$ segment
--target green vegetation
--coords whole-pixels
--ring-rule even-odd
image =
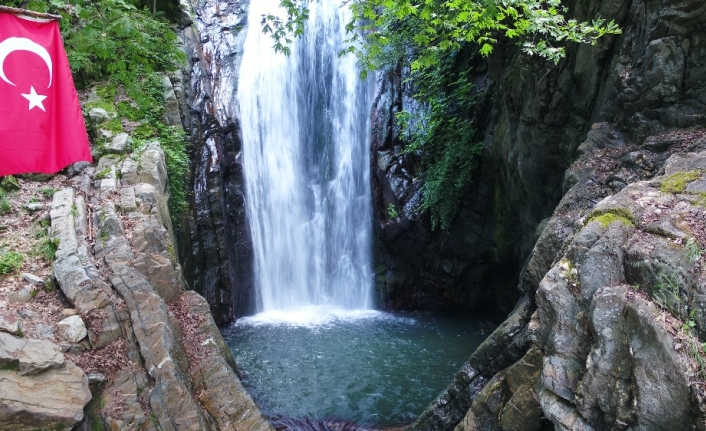
[[[663,273],[659,275],[659,279],[656,286],[657,290],[653,294],[653,298],[659,307],[668,312],[673,316],[681,321],[681,341],[685,347],[685,352],[693,361],[696,368],[696,377],[701,380],[706,379],[706,343],[701,343],[696,334],[695,335],[696,323],[695,309],[687,314],[688,304],[688,300],[680,288],[680,284],[676,272],[669,276]]]
[[[704,251],[698,242],[694,237],[691,237],[686,240],[685,247],[688,256],[691,262],[694,263],[700,260]]]
[[[124,131],[120,117],[115,107],[114,101],[115,101],[117,90],[116,84],[110,81],[103,83],[95,85],[95,95],[96,97],[89,100],[85,103],[84,108],[87,111],[94,108],[99,108],[103,109],[108,113],[109,119],[100,125],[100,128],[111,132],[114,134],[122,133]]]
[[[60,240],[56,237],[52,236],[47,225],[41,223],[33,229],[32,234],[35,243],[30,255],[42,257],[52,264],[56,258],[56,253],[59,247]]]
[[[20,368],[18,359],[13,359],[6,363],[0,367],[0,370],[7,371],[19,371]]]
[[[53,195],[58,191],[57,189],[49,188],[40,188],[39,191],[43,196],[45,199],[49,199],[53,198]]]
[[[655,287],[656,288],[652,295],[655,302],[663,309],[669,312],[677,318],[686,315],[687,301],[681,291],[677,274],[675,273],[669,276],[663,273],[661,273]]]
[[[678,172],[662,180],[660,184],[660,190],[664,193],[678,194],[684,192],[688,183],[692,182],[702,177],[703,172],[697,170]]]
[[[419,110],[414,112],[402,111],[397,116],[398,123],[401,127],[403,137],[407,143],[406,153],[415,155],[419,158],[424,182],[421,189],[423,198],[419,210],[423,211],[430,210],[432,227],[441,227],[446,230],[457,214],[462,201],[472,182],[472,175],[483,149],[483,144],[475,140],[475,130],[472,118],[478,92],[473,83],[472,52],[464,51],[450,57],[448,61],[433,68],[426,68],[413,74],[408,81],[411,86],[416,89],[415,99],[422,104]]]
[[[568,11],[558,0],[364,0],[351,3],[354,19],[347,25],[352,35],[349,51],[357,53],[365,70],[371,70],[387,64],[390,56],[395,57],[394,51],[401,47],[408,48],[413,57],[410,64],[413,71],[443,63],[447,54],[459,50],[470,44],[477,45],[482,55],[489,55],[500,38],[516,39],[525,53],[542,57],[556,62],[565,55],[565,49],[561,45],[564,41],[594,44],[601,37],[607,34],[619,34],[620,30],[614,22],[606,23],[600,19],[582,23],[565,17]],[[292,38],[302,34],[304,25],[309,13],[306,3],[293,0],[283,0],[279,3],[286,11],[286,19],[281,19],[270,15],[262,17],[263,31],[272,35],[276,49],[286,53]],[[363,48],[355,44],[360,29],[365,36]]]
[[[627,226],[635,226],[636,224],[635,218],[629,210],[624,208],[610,208],[612,209],[598,210],[590,214],[585,223],[584,226],[589,224],[590,222],[595,221],[599,222],[604,229],[614,222],[620,222]]]
[[[699,193],[695,194],[696,200],[695,198],[694,204],[699,206],[706,207],[706,193]]]
[[[19,191],[20,187],[19,183],[15,177],[10,175],[3,177],[0,181],[0,187],[3,191],[10,192]]]
[[[11,210],[11,204],[9,200],[6,195],[2,192],[0,190],[0,213],[5,214],[9,213]]]
[[[590,221],[596,221],[600,223],[604,228],[615,222],[620,222],[627,226],[631,226],[632,222],[628,219],[624,217],[615,214],[609,213],[604,214],[594,218]]]
[[[169,127],[164,121],[165,110],[163,73],[175,70],[177,65],[185,61],[185,56],[178,48],[176,35],[170,27],[170,23],[151,10],[138,8],[143,5],[144,0],[103,0],[96,2],[81,0],[9,0],[9,6],[20,6],[37,11],[54,13],[62,16],[60,27],[76,85],[80,88],[95,87],[95,97],[87,102],[85,108],[104,108],[111,117],[101,128],[118,134],[123,131],[121,117],[139,124],[133,136],[132,148],[138,148],[148,140],[159,140],[165,153],[171,196],[169,201],[172,218],[178,220],[187,206],[187,193],[189,166],[185,135],[181,127]],[[175,6],[178,11],[178,2],[172,2]]]
[[[155,72],[172,69],[175,62],[183,61],[183,55],[176,47],[177,38],[167,21],[153,16],[151,12],[139,9],[129,0],[103,0],[95,2],[80,0],[9,0],[9,6],[24,6],[31,10],[54,13],[63,16],[60,26],[70,64],[77,86],[86,87],[92,83],[109,79],[113,82],[124,86],[129,97],[143,108],[151,102],[145,99],[141,91],[141,80]]]
[[[388,217],[391,219],[393,219],[397,217],[398,215],[397,209],[393,203],[390,203],[388,207]]]
[[[24,260],[24,256],[20,253],[12,251],[0,251],[0,275],[3,275],[13,273],[20,269]]]
[[[616,24],[598,19],[588,23],[566,18],[567,11],[558,0],[365,0],[349,3],[354,15],[348,26],[350,37],[348,48],[343,52],[357,54],[364,76],[374,69],[411,70],[406,84],[415,92],[414,97],[421,106],[413,111],[403,111],[396,116],[404,138],[408,142],[407,152],[421,158],[422,199],[419,211],[430,211],[433,229],[439,226],[446,230],[457,214],[460,205],[470,186],[474,169],[483,150],[483,145],[476,136],[473,111],[478,98],[478,90],[474,83],[482,65],[477,58],[491,54],[500,38],[517,40],[524,52],[556,62],[566,55],[562,44],[568,41],[593,44],[604,35],[621,33]],[[283,0],[279,2],[286,12],[284,18],[266,14],[262,20],[263,32],[272,34],[275,49],[288,54],[292,38],[302,34],[309,12],[305,1]]]
[[[181,128],[161,126],[157,128],[157,132],[165,157],[170,190],[169,205],[170,213],[173,220],[178,224],[181,219],[181,215],[188,209],[188,191],[189,157],[186,148],[187,141],[185,133]]]

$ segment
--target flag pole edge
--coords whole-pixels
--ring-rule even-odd
[[[60,20],[63,18],[59,15],[51,14],[32,11],[24,9],[5,6],[0,6],[0,12],[5,12],[17,15],[23,15],[36,18],[55,20]]]

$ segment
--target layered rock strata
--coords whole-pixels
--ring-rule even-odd
[[[193,20],[184,32],[185,45],[190,62],[187,102],[190,107],[186,120],[186,128],[191,131],[193,173],[192,184],[193,195],[192,204],[193,212],[186,218],[181,250],[181,257],[186,277],[193,289],[203,295],[211,305],[216,322],[223,323],[254,310],[255,296],[252,278],[252,247],[246,217],[240,135],[236,98],[239,68],[245,35],[248,1],[225,2],[209,0],[204,2],[191,1],[187,6],[192,12]]]
[[[120,157],[104,156],[98,163],[98,169],[84,166],[71,181],[79,186],[61,190],[54,194],[51,213],[52,229],[61,240],[53,273],[60,289],[88,326],[88,342],[79,348],[69,347],[75,361],[84,371],[64,359],[58,347],[56,356],[63,367],[61,373],[48,366],[43,373],[59,373],[54,379],[57,385],[66,380],[67,388],[78,385],[66,379],[78,378],[84,389],[78,411],[66,408],[64,414],[75,418],[68,428],[80,420],[79,429],[150,430],[269,430],[273,429],[241,384],[232,358],[210,314],[209,306],[199,294],[187,291],[176,256],[167,201],[169,194],[164,155],[158,142],[152,142],[135,152]],[[30,366],[20,359],[14,373],[25,379],[36,374]],[[23,408],[22,400],[12,404],[14,417],[20,417]],[[38,428],[57,427],[58,419],[53,418]],[[92,397],[94,401],[87,406],[84,419],[83,408]],[[41,414],[34,410],[34,424]],[[34,383],[18,382],[20,388]],[[67,404],[77,397],[66,399]]]

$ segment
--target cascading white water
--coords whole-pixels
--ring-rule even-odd
[[[345,26],[350,18],[350,11],[337,0],[315,0],[309,3],[310,16],[304,36],[295,42],[289,57],[273,51],[271,36],[262,33],[259,23],[263,14],[279,12],[279,0],[254,0],[250,3],[249,24],[240,71],[238,95],[241,122],[248,216],[253,241],[255,282],[258,287],[258,311],[291,310],[314,305],[322,305],[345,309],[368,309],[371,305],[372,274],[371,263],[371,209],[369,159],[369,117],[371,102],[371,85],[360,79],[354,56],[337,56],[346,43]]]

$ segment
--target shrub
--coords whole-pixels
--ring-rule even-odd
[[[12,273],[18,271],[21,267],[24,260],[24,256],[19,253],[11,251],[7,252],[0,251],[0,274],[4,275]]]

